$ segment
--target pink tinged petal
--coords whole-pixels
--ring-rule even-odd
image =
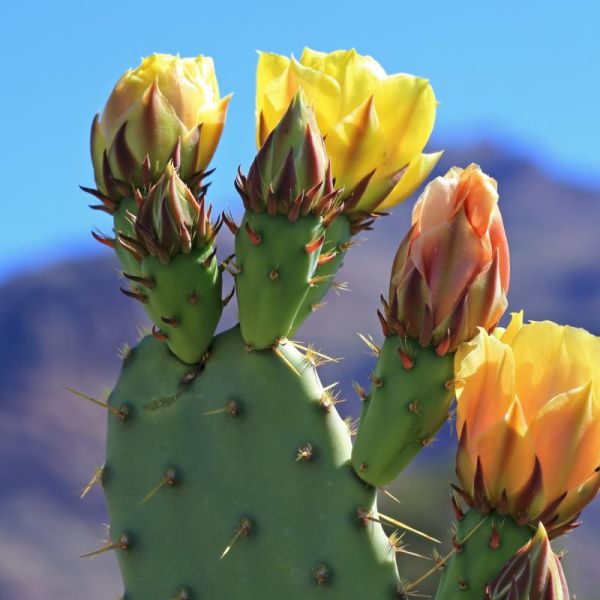
[[[446,177],[438,177],[428,184],[415,205],[412,215],[412,224],[418,223],[420,231],[425,232],[449,222],[456,213],[456,207],[453,200],[453,196],[457,183],[457,179],[450,179]]]
[[[464,201],[464,209],[473,228],[481,238],[486,235],[490,227],[494,214],[497,209],[498,197],[495,181],[485,175],[477,168],[471,166],[465,170],[465,174],[469,173],[469,190]]]
[[[475,334],[478,327],[482,327],[488,331],[492,330],[506,310],[508,303],[505,293],[502,287],[500,268],[500,253],[496,252],[490,265],[478,275],[468,288],[467,294],[468,300],[468,322],[467,335],[471,336]]]
[[[488,235],[490,241],[492,253],[498,252],[499,258],[499,265],[502,288],[506,294],[509,288],[510,276],[510,263],[509,248],[501,214],[496,206],[491,222]]]
[[[593,426],[591,382],[585,386],[566,392],[555,397],[543,407],[530,425],[531,435],[544,472],[547,497],[554,498],[582,482],[593,473],[600,460],[600,440],[586,440],[586,435],[592,425],[592,433],[597,436],[598,428]],[[587,448],[582,447],[583,440],[587,441]]]
[[[452,309],[486,261],[480,240],[473,230],[464,213],[459,212],[452,221],[422,233],[414,241],[411,248],[411,257],[425,279],[431,291],[434,319],[436,325],[440,323],[451,313]]]

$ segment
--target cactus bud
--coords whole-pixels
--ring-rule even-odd
[[[183,59],[173,55],[156,54],[144,59],[136,69],[127,71],[117,83],[101,115],[97,115],[93,122],[91,136],[91,151],[97,185],[100,192],[118,200],[125,195],[129,186],[142,187],[154,182],[159,178],[169,160],[174,159],[178,164],[180,175],[186,183],[194,174],[205,170],[216,149],[223,127],[230,97],[220,98],[212,58],[201,56]]]
[[[552,551],[547,533],[544,527],[540,522],[535,536],[516,553],[506,564],[496,578],[488,587],[485,592],[485,600],[570,600],[569,589],[559,559]]]
[[[495,181],[483,173],[477,165],[471,165],[465,169],[453,168],[443,177],[439,177],[429,184],[413,209],[412,227],[398,249],[392,268],[387,315],[389,328],[399,334],[419,341],[422,346],[435,345],[439,355],[454,351],[459,344],[472,338],[480,326],[489,332],[496,324],[506,309],[509,280],[509,253],[501,215],[497,206],[498,198]]]

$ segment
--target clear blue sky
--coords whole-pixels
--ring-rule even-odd
[[[87,234],[94,224],[108,230],[110,220],[87,209],[88,200],[76,185],[93,183],[88,151],[88,130],[94,113],[101,109],[120,73],[154,51],[180,53],[183,57],[200,53],[214,56],[222,94],[235,92],[224,136],[214,164],[219,169],[213,178],[212,201],[218,205],[235,199],[231,184],[237,164],[248,165],[254,150],[254,77],[257,49],[299,54],[305,45],[321,50],[354,47],[377,58],[388,72],[406,71],[430,78],[440,102],[435,136],[446,143],[490,137],[521,145],[546,167],[585,182],[600,185],[600,2],[596,0],[548,1],[528,0],[460,0],[337,2],[325,0],[281,1],[154,2],[150,0],[50,1],[7,2],[3,5],[0,26],[1,93],[0,98],[0,173],[3,184],[0,277],[22,265],[73,252],[90,252],[94,247]]]

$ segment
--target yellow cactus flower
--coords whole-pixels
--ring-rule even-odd
[[[583,330],[546,321],[523,324],[523,314],[514,314],[508,327],[491,335],[481,330],[474,340],[459,347],[455,357],[457,377],[457,428],[460,438],[457,460],[457,471],[463,490],[475,506],[487,511],[492,508],[511,515],[521,524],[541,521],[553,536],[568,530],[585,505],[594,497],[600,486],[600,339]]]
[[[179,169],[179,175],[184,181],[206,169],[215,151],[222,132],[230,96],[220,99],[213,61],[211,57],[182,58],[165,54],[155,54],[144,59],[137,68],[126,72],[117,83],[106,104],[102,116],[96,115],[92,126],[91,147],[95,176],[99,191],[111,197],[119,197],[127,186],[146,186],[157,181],[169,161],[173,160]]]
[[[426,155],[422,152],[431,134],[435,118],[436,102],[432,87],[427,80],[407,74],[387,75],[379,63],[369,56],[362,56],[354,50],[341,50],[327,54],[306,48],[299,60],[271,53],[260,53],[257,72],[257,142],[260,147],[282,117],[298,89],[302,89],[315,112],[318,126],[324,136],[337,186],[344,187],[348,212],[367,212],[389,208],[411,195],[429,174],[441,156],[441,152]]]

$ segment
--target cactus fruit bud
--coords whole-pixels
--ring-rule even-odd
[[[488,587],[485,592],[484,600],[571,600],[568,587],[559,558],[552,551],[547,533],[541,522],[534,537],[526,544],[509,560],[496,578]]]
[[[308,106],[303,95],[300,91],[292,99],[280,122],[268,137],[255,158],[246,177],[240,172],[236,181],[236,186],[247,209],[260,213],[266,210],[270,215],[285,214],[292,223],[301,215],[312,213],[319,215],[326,219],[335,213],[341,212],[339,197],[341,192],[334,188],[325,146],[312,111]]]
[[[170,159],[175,161],[182,179],[188,183],[193,176],[205,170],[215,152],[224,124],[230,97],[220,98],[212,59],[208,57],[184,58],[163,54],[156,54],[144,59],[137,68],[126,72],[117,83],[102,113],[94,118],[91,134],[91,151],[97,185],[100,193],[117,200],[127,196],[131,187],[146,187],[158,180]]]
[[[316,119],[325,141],[332,165],[332,172],[337,184],[345,189],[346,211],[351,214],[366,213],[391,207],[411,195],[432,170],[442,153],[421,154],[431,134],[435,118],[436,103],[433,91],[427,80],[405,74],[387,75],[379,63],[369,56],[362,56],[354,50],[340,50],[327,54],[306,48],[299,61],[275,54],[260,53],[257,74],[257,138],[259,146],[263,144],[286,110],[293,95],[300,89],[305,93],[309,103],[315,107]]]
[[[509,282],[509,253],[501,215],[497,205],[498,197],[495,181],[483,173],[477,165],[472,164],[465,169],[453,168],[443,177],[439,177],[429,184],[417,202],[413,211],[411,229],[400,245],[393,263],[386,315],[389,328],[401,336],[406,336],[419,341],[422,346],[435,345],[439,354],[453,351],[463,342],[475,336],[479,327],[489,331],[495,326],[507,307],[507,294]]]
[[[155,185],[151,187],[147,195],[141,203],[134,225],[138,239],[149,255],[156,256],[163,265],[168,264],[169,260],[180,253],[189,254],[193,248],[202,249],[213,241],[218,227],[218,223],[213,226],[209,220],[211,209],[205,210],[205,197],[202,189],[198,200],[179,176],[172,162],[169,161],[163,174]]]
[[[523,324],[523,314],[515,314],[506,330],[500,329],[491,335],[482,329],[475,339],[459,348],[455,357],[455,370],[462,383],[457,389],[457,429],[460,439],[457,455],[457,472],[463,491],[473,506],[484,512],[494,509],[512,516],[518,523],[536,525],[541,521],[552,538],[571,529],[578,515],[600,488],[600,377],[600,339],[583,330],[546,321]]]
[[[271,132],[252,164],[247,178],[239,172],[236,185],[246,208],[244,219],[236,234],[236,258],[241,270],[236,277],[236,287],[242,334],[248,345],[256,349],[270,348],[280,340],[289,336],[301,322],[298,314],[309,291],[327,280],[316,269],[332,265],[334,248],[324,248],[326,230],[335,226],[342,209],[339,190],[334,187],[323,140],[302,92],[295,95],[277,127]],[[302,319],[309,313],[302,311]],[[331,256],[330,262],[323,264]]]

